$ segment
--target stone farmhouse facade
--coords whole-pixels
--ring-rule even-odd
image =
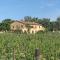
[[[35,33],[39,31],[44,31],[45,29],[42,25],[34,22],[30,22],[20,21],[14,21],[13,24],[12,22],[10,26],[11,30],[15,31],[16,30],[22,30],[23,33],[26,32],[28,33],[29,30],[29,33]]]

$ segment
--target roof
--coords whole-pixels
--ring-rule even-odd
[[[31,22],[21,21],[14,21],[17,22],[24,24],[35,25],[43,25],[35,22]]]

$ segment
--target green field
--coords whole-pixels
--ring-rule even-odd
[[[41,33],[43,32],[36,34],[23,34],[9,33],[1,33],[0,36],[0,60],[14,60],[14,58],[17,60],[34,60],[34,57],[35,49],[38,48],[40,49],[40,53],[43,59],[44,58],[47,60],[60,60],[60,33],[56,32],[52,33],[54,32]]]

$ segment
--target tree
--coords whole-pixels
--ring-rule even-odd
[[[38,21],[38,17],[33,17],[33,18],[30,16],[25,16],[24,19],[26,21],[33,22],[37,22]]]
[[[60,29],[60,17],[58,17],[56,23],[57,21],[58,29],[59,31]]]
[[[31,16],[25,16],[24,19],[25,21],[29,21],[33,19],[32,18]]]
[[[13,21],[10,19],[6,19],[1,22],[3,23],[0,23],[0,30],[4,30],[4,31],[8,30],[9,32],[10,28],[10,25]]]
[[[8,24],[6,23],[0,23],[0,31],[4,30],[5,31],[10,29]]]
[[[57,31],[58,29],[58,25],[56,21],[52,21],[51,24],[50,29],[52,29],[52,31]]]
[[[39,18],[38,20],[38,17],[33,17],[31,20],[31,22],[38,22]]]
[[[9,24],[15,21],[12,21],[14,20],[9,19],[5,19],[1,22],[4,23],[9,23]]]

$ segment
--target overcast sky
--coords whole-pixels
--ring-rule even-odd
[[[17,19],[21,19],[25,16],[30,16],[34,17],[35,15],[35,17],[44,18],[51,18],[53,20],[57,18],[59,15],[60,17],[60,0],[0,0],[0,20],[7,19],[5,18]]]

